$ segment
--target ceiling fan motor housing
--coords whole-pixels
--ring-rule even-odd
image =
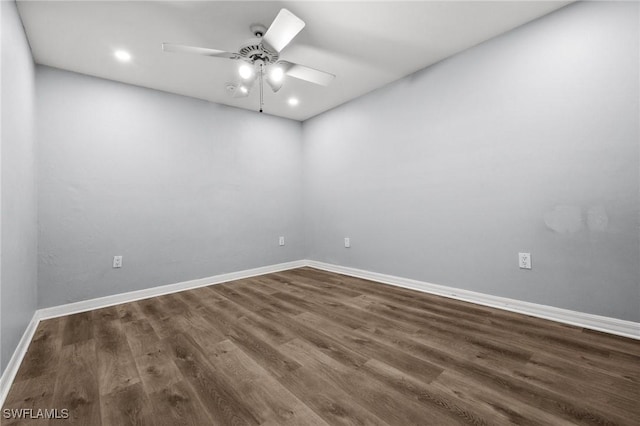
[[[279,54],[265,45],[262,41],[262,37],[258,37],[247,40],[241,47],[239,51],[240,56],[248,60],[252,63],[258,60],[262,60],[265,64],[274,63],[279,59]]]

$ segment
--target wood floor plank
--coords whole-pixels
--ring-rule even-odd
[[[151,325],[146,319],[140,319],[121,323],[133,357],[137,357],[155,349],[160,339]]]
[[[240,293],[236,292],[229,293],[223,289],[219,289],[220,293],[225,295],[225,297],[229,296],[224,304],[216,304],[214,308],[221,311],[223,310],[244,326],[251,329],[261,337],[276,345],[279,345],[294,338],[294,335],[281,327],[275,325],[254,310],[259,305],[253,304],[247,308],[242,304],[235,302],[243,297]]]
[[[487,339],[485,335],[481,335],[458,325],[454,326],[433,321],[429,322],[428,327],[419,327],[423,323],[407,320],[404,316],[394,313],[402,307],[388,305],[388,310],[377,310],[378,314],[373,314],[377,321],[369,321],[367,325],[360,329],[369,329],[373,326],[386,330],[390,330],[390,326],[403,320],[417,327],[414,331],[409,330],[409,334],[421,336],[431,344],[435,343],[463,351],[487,351],[491,353],[495,353],[501,357],[516,360],[528,360],[534,352],[508,342]],[[360,310],[372,315],[367,309],[372,306],[371,300],[358,297],[345,302],[360,314]],[[396,331],[407,333],[407,331],[393,326]]]
[[[409,424],[419,424],[424,420],[420,406],[411,400],[405,399],[395,389],[388,387],[383,387],[360,371],[351,369],[339,363],[318,351],[311,345],[301,340],[296,339],[283,345],[282,348],[295,355],[305,367],[317,370],[323,375],[339,385],[343,389],[350,394],[353,399],[372,413],[390,424],[404,425]],[[458,423],[452,418],[435,410],[430,413],[430,419],[434,424],[445,425]]]
[[[214,424],[213,420],[191,386],[184,381],[180,381],[149,395],[153,409],[155,425],[162,426],[197,426]]]
[[[399,352],[393,347],[384,343],[380,340],[347,328],[331,321],[320,317],[313,313],[309,312],[300,315],[295,318],[312,327],[316,327],[333,336],[338,336],[338,340],[347,342],[350,347],[367,357],[371,358],[376,357],[428,384],[444,370],[440,367],[424,359],[419,358],[407,353]]]
[[[145,299],[135,302],[134,302],[146,321],[148,321],[154,330],[157,336],[162,339],[168,337],[172,337],[177,331],[175,325],[171,320],[171,318],[166,316],[162,309],[162,303],[153,299]]]
[[[183,315],[189,312],[191,309],[189,305],[183,301],[179,294],[169,294],[161,296],[154,298],[154,303],[159,304],[161,313],[164,318],[171,318],[178,315]]]
[[[56,318],[48,320],[41,321],[38,326],[20,367],[14,381],[17,382],[24,380],[41,376],[56,371],[60,357],[62,342],[62,326],[66,319],[63,318]]]
[[[157,341],[154,349],[148,348],[149,349],[135,359],[135,363],[145,391],[149,394],[160,391],[172,385],[183,380],[182,375],[176,366],[170,354],[169,355],[162,341]]]
[[[472,323],[479,323],[496,326],[498,329],[508,327],[511,331],[536,336],[537,340],[553,342],[561,346],[568,345],[584,345],[584,339],[583,330],[577,327],[542,319],[508,312],[434,295],[422,294],[420,298],[414,298],[415,292],[411,290],[382,285],[348,277],[341,277],[340,281],[343,285],[352,286],[358,289],[366,288],[370,290],[365,297],[382,298],[385,303],[398,304],[404,308],[418,308],[423,311],[461,320],[466,320]],[[589,346],[591,354],[600,353],[606,357],[610,348],[602,348],[600,343],[593,342]],[[551,345],[550,350],[555,349]]]
[[[216,374],[216,369],[210,364],[205,355],[194,340],[184,335],[176,335],[166,340],[166,344],[185,379],[194,388],[207,411],[216,424],[256,425],[260,422],[253,414],[243,399],[242,394],[220,374]]]
[[[74,424],[85,425],[295,425],[405,425],[409,424],[540,425],[639,425],[640,413],[640,341],[625,338],[447,298],[306,267],[194,289],[44,321],[38,327],[2,409],[69,409],[70,420],[2,419],[2,425]]]
[[[334,299],[339,299],[356,297],[362,295],[362,291],[357,290],[344,286],[335,285],[333,284],[315,280],[299,275],[294,279],[291,278],[291,274],[283,273],[276,273],[271,275],[279,280],[308,292]]]
[[[280,376],[285,374],[300,367],[296,361],[280,351],[264,339],[260,337],[260,330],[253,330],[238,322],[235,317],[239,314],[232,303],[217,302],[218,310],[214,311],[207,308],[205,317],[216,329],[220,331],[252,357],[261,365],[273,374]]]
[[[633,342],[635,341],[626,338],[610,334],[594,330],[585,329],[581,329],[581,333],[585,341],[598,346],[607,347],[614,350],[631,355],[637,360],[640,359],[640,355],[636,346]]]
[[[278,378],[279,382],[306,404],[319,416],[331,425],[384,425],[388,424],[354,400],[348,392],[317,369],[304,366]]]
[[[180,292],[174,295],[179,297],[189,306],[191,310],[196,310],[202,307],[218,301],[222,300],[222,298],[218,296],[213,292],[209,290],[205,287],[201,287],[192,290]]]
[[[145,317],[141,311],[138,304],[136,302],[132,302],[115,306],[119,316],[121,322],[125,323],[131,321],[144,319]]]
[[[598,383],[591,380],[584,380],[580,379],[567,381],[566,376],[561,375],[533,363],[528,363],[524,366],[512,367],[503,362],[501,370],[524,381],[549,390],[553,390],[561,388],[574,397],[580,399],[586,403],[595,407],[604,412],[613,407],[634,414],[640,419],[640,408],[638,405],[638,394],[619,394],[615,392],[620,388],[611,388],[608,382],[604,382]],[[632,387],[629,392],[634,392]],[[496,360],[494,365],[500,361]]]
[[[570,359],[602,372],[617,373],[621,378],[624,372],[632,380],[640,382],[640,378],[636,376],[638,371],[629,365],[620,365],[609,359],[609,353],[599,348],[588,349],[588,344],[580,342],[574,342],[566,346],[555,344],[562,339],[549,340],[543,337],[542,333],[531,334],[509,329],[461,321],[454,317],[447,317],[424,311],[420,311],[410,307],[403,307],[391,303],[371,300],[375,298],[367,296],[362,298],[354,298],[352,302],[360,299],[363,307],[368,310],[386,316],[417,324],[429,331],[449,329],[453,339],[457,335],[464,336],[472,333],[494,342],[510,342],[530,351],[550,353]]]
[[[478,412],[485,410],[493,411],[496,415],[490,424],[502,423],[501,419],[506,419],[506,424],[529,425],[571,425],[576,423],[556,416],[538,408],[514,399],[509,393],[495,391],[494,389],[485,387],[482,382],[471,380],[462,380],[461,376],[446,370],[442,375],[437,378],[430,384],[433,388],[469,404]]]
[[[92,316],[92,312],[83,312],[76,314],[70,315],[65,318],[63,333],[62,344],[65,345],[82,342],[90,339],[93,337]]]
[[[582,332],[582,328],[538,318],[514,313],[476,304],[427,293],[419,293],[413,290],[337,274],[311,268],[300,268],[290,273],[307,277],[316,277],[316,281],[326,282],[341,286],[345,286],[362,291],[364,295],[379,296],[390,302],[398,302],[401,306],[418,307],[428,312],[436,312],[444,309],[448,311],[447,316],[468,318],[475,322],[500,321],[503,326],[514,327],[523,326],[530,329],[557,330],[565,334],[574,334],[578,335]]]
[[[198,311],[183,317],[178,317],[175,319],[179,328],[193,337],[196,342],[204,349],[207,350],[218,343],[224,340],[228,337],[219,330],[211,326],[210,322],[205,319]]]
[[[53,396],[56,378],[56,373],[53,372],[48,374],[35,377],[30,379],[14,382],[7,397],[4,404],[3,409],[14,410],[26,409],[35,412],[44,407],[53,408]],[[44,420],[16,419],[5,419],[0,412],[0,425],[5,426],[32,425],[42,424]]]
[[[98,309],[88,312],[91,316],[91,322],[102,321],[108,321],[120,319],[120,313],[116,306],[110,306],[104,308]]]
[[[140,382],[140,378],[135,363],[134,359],[120,321],[118,320],[100,321],[94,323],[94,334],[96,340],[97,369],[100,380],[100,395],[106,395]]]
[[[57,372],[51,372],[51,373],[20,381],[15,381],[12,385],[5,401],[5,407],[10,408],[16,408],[16,405],[21,404],[24,406],[42,407],[44,403],[49,403],[53,393]]]
[[[270,278],[270,275],[265,275],[263,276],[254,277],[247,279],[254,282],[255,286],[255,290],[265,294],[270,295],[284,291],[283,283],[277,281]]]
[[[269,373],[230,341],[226,340],[217,344],[220,348],[214,356],[208,359],[220,374],[224,374],[242,393],[243,398],[261,424],[288,425],[326,425],[326,423],[292,393],[281,384]]]
[[[256,286],[247,285],[249,286],[241,286],[237,288],[235,294],[231,300],[236,303],[240,301],[242,302],[242,306],[254,312],[265,309],[274,310],[286,315],[297,315],[305,312],[305,310],[287,303],[285,303],[271,296],[279,291],[271,294],[266,298],[263,293],[256,290]]]
[[[502,368],[490,368],[478,362],[473,363],[470,358],[422,344],[413,340],[410,336],[403,336],[400,332],[389,335],[379,330],[378,335],[384,340],[395,343],[404,350],[441,367],[445,370],[454,370],[465,374],[468,378],[480,381],[484,387],[492,387],[505,392],[521,399],[527,399],[539,405],[544,405],[548,411],[553,411],[558,417],[572,420],[586,418],[602,419],[602,415],[591,405],[585,405],[583,399],[576,399],[574,404],[554,393],[553,389],[540,388],[537,384],[529,383],[530,387],[519,377],[510,375]],[[517,389],[521,393],[514,393]]]
[[[255,294],[249,293],[248,297],[235,297],[232,302],[239,305],[256,309],[256,312],[266,319],[284,329],[288,330],[293,334],[304,340],[313,344],[324,353],[341,362],[354,368],[358,368],[366,362],[368,358],[354,351],[329,335],[321,332],[320,330],[310,327],[296,320],[294,316],[303,313],[297,310],[293,311],[287,311],[283,305],[278,302],[268,303],[257,298]],[[286,312],[293,316],[282,315]]]
[[[70,424],[99,426],[102,424],[100,407],[99,382],[97,367],[96,346],[94,339],[90,339],[78,343],[74,343],[64,346],[60,349],[60,357],[63,361],[59,363],[52,404],[52,408],[69,409],[69,419],[50,420],[49,425],[66,425]]]
[[[337,306],[329,306],[325,304],[313,302],[311,298],[306,297],[302,297],[287,293],[277,293],[272,296],[294,305],[302,305],[309,312],[316,312],[327,318],[335,320],[353,329],[356,329],[365,325],[366,323],[364,320],[347,315],[342,314],[337,308]]]
[[[573,362],[557,357],[540,353],[536,353],[527,364],[528,368],[534,369],[533,374],[537,377],[542,374],[545,378],[550,372],[555,373],[557,382],[554,387],[555,389],[579,387],[589,393],[586,399],[606,397],[607,404],[620,407],[623,411],[627,410],[632,413],[637,413],[640,419],[640,407],[637,403],[640,398],[640,385],[628,380],[624,380],[612,375],[585,368]]]
[[[101,396],[101,404],[102,426],[153,426],[157,423],[154,420],[153,409],[149,400],[140,383],[138,383],[116,390],[110,394]]]
[[[280,292],[280,287],[273,288],[263,282],[262,276],[255,277],[251,277],[246,280],[251,282],[248,284],[256,291],[263,294],[266,297],[276,292]]]
[[[493,410],[476,403],[471,404],[455,395],[444,392],[436,386],[422,382],[387,364],[372,358],[362,367],[371,376],[402,393],[405,397],[413,399],[426,406],[429,411],[441,411],[463,423],[477,425],[512,424],[517,420],[522,424],[523,417],[514,418],[506,416],[503,412]]]

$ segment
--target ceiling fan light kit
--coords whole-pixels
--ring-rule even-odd
[[[254,24],[249,27],[255,37],[248,40],[242,45],[237,53],[228,52],[221,50],[168,43],[162,43],[162,50],[166,52],[184,53],[237,60],[241,59],[242,63],[238,69],[240,80],[235,83],[225,83],[226,91],[234,98],[248,97],[255,81],[259,79],[260,97],[260,113],[263,109],[263,85],[264,79],[275,94],[282,88],[287,76],[327,87],[336,76],[333,74],[302,65],[280,60],[280,53],[305,26],[305,22],[286,9],[281,9],[269,28],[259,24]]]
[[[248,64],[243,64],[239,67],[238,71],[240,76],[243,81],[249,81],[254,79],[255,77],[255,72],[253,68],[253,67]]]

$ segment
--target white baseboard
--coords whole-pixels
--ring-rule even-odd
[[[19,342],[0,379],[0,407],[2,407],[7,396],[10,388],[16,375],[39,323],[38,312],[36,311],[33,316]]]
[[[591,329],[630,338],[640,339],[640,323],[596,315],[502,297],[489,295],[481,293],[394,276],[331,264],[316,261],[308,260],[306,265],[314,268],[410,289],[487,306],[585,328]]]
[[[78,302],[41,309],[39,311],[41,319],[46,319],[73,314],[130,302],[206,286],[277,272],[306,266],[306,261],[301,260],[284,263],[271,265],[252,269],[229,273],[193,280],[135,291],[102,297]]]
[[[136,291],[107,296],[99,298],[41,309],[35,312],[9,362],[0,379],[0,407],[2,407],[35,332],[40,321],[53,318],[92,310],[181,291],[262,275],[306,266],[306,260],[294,261],[224,274]]]
[[[0,379],[0,407],[2,406],[20,366],[39,323],[42,320],[63,316],[191,289],[307,266],[318,269],[438,295],[555,321],[576,326],[636,339],[640,339],[640,323],[579,312],[460,289],[399,277],[310,260],[299,260],[204,278],[93,299],[37,310],[24,333],[16,349]]]

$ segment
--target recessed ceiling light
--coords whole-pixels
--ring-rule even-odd
[[[122,50],[118,50],[114,52],[114,56],[120,61],[123,62],[127,62],[131,60],[131,54],[126,51]]]
[[[292,98],[294,97],[288,99],[288,101],[289,105],[294,106],[298,105],[299,104],[299,100],[296,98]]]

